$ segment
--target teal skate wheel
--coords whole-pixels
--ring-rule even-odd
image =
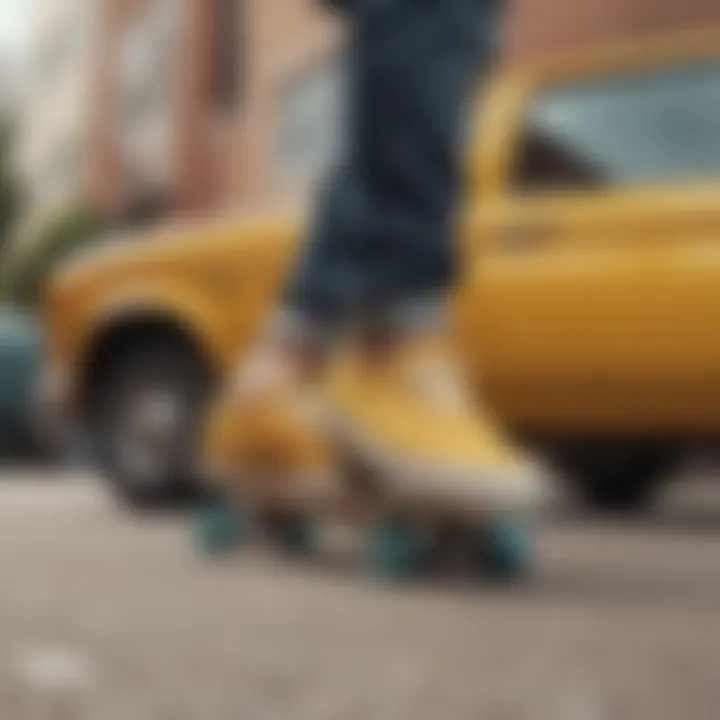
[[[482,526],[476,534],[474,554],[475,555],[476,569],[486,577],[502,580],[510,580],[517,579],[525,575],[531,564],[534,551],[533,534],[527,526],[519,522],[505,520],[491,522]]]
[[[408,522],[387,520],[376,523],[370,528],[368,544],[367,561],[370,572],[381,579],[392,582],[404,581],[419,576],[428,565],[431,552],[431,541],[421,529]]]
[[[206,503],[198,510],[194,525],[196,547],[204,554],[211,556],[219,556],[228,553],[243,544],[247,537],[249,523],[247,517],[237,505],[222,499],[217,499]]]

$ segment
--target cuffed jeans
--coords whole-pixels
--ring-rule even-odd
[[[467,117],[475,91],[492,60],[497,39],[500,0],[353,0],[346,11],[350,29],[348,60],[349,137],[346,155],[321,195],[308,240],[285,296],[285,319],[301,337],[323,338],[330,332],[369,317],[419,317],[428,312],[436,317],[435,300],[441,301],[454,278],[457,260],[451,224],[458,194]]]

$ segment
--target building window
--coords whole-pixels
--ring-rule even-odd
[[[280,188],[290,189],[308,185],[319,178],[337,160],[346,142],[345,119],[346,103],[344,89],[345,65],[339,52],[333,54],[294,75],[281,87],[278,104],[278,135],[276,145],[276,174]]]
[[[68,15],[43,41],[34,60],[35,66],[32,71],[36,77],[36,86],[39,94],[54,90],[62,80],[64,74],[78,67],[88,58],[97,34],[98,20],[94,7],[92,4],[89,8],[83,7],[79,10]]]
[[[664,184],[676,181],[720,178],[720,64],[710,63],[657,70],[552,87],[541,93],[529,108],[525,134],[525,146],[517,167],[516,182],[525,189],[576,188],[582,187],[611,188]]]
[[[236,109],[241,93],[241,81],[243,70],[242,53],[240,49],[244,44],[243,30],[244,0],[214,0],[212,43],[212,95],[214,107],[221,113],[231,112]]]
[[[170,102],[177,79],[176,72],[182,18],[185,12],[185,3],[178,0],[153,0],[135,17],[126,30],[120,49],[120,64],[119,95],[121,126],[127,127],[138,123]]]
[[[159,185],[165,183],[170,172],[170,159],[176,94],[180,77],[178,60],[182,51],[183,27],[187,13],[186,0],[152,0],[139,7],[128,19],[120,45],[117,85],[115,89],[115,119],[118,148],[127,178],[135,184]]]
[[[120,69],[119,88],[121,99],[121,116],[126,124],[152,111],[154,105],[159,106],[168,101],[174,87],[177,52],[180,42],[180,23],[184,13],[184,3],[177,0],[155,0],[143,7],[143,12],[139,13],[128,26],[120,47]]]

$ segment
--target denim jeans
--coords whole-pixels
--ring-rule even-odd
[[[432,299],[443,298],[454,276],[457,261],[451,225],[459,189],[467,116],[484,73],[491,64],[497,39],[500,0],[352,0],[345,11],[349,25],[348,76],[349,127],[346,153],[321,194],[308,239],[286,293],[285,309],[297,327],[320,335],[368,316],[379,317],[401,307],[430,307]]]

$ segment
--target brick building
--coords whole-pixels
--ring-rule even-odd
[[[341,144],[342,85],[341,28],[336,19],[318,9],[316,0],[42,0],[37,26],[37,86],[22,130],[32,192],[39,197],[54,187],[63,196],[79,196],[121,220],[150,218],[176,212],[206,212],[233,206],[254,206],[302,196]],[[720,22],[719,0],[509,0],[503,42],[505,62],[532,62],[532,57],[572,46]]]
[[[232,188],[232,158],[237,140],[238,105],[242,88],[242,3],[237,0],[37,0],[31,43],[29,82],[21,113],[18,161],[30,194],[26,222],[30,227],[59,207],[86,201],[107,215],[118,217],[162,215],[170,211],[199,211],[226,203]]]

